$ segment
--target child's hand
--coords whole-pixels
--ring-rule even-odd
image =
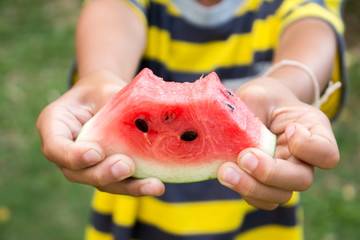
[[[270,210],[290,200],[293,191],[303,191],[309,188],[313,182],[314,168],[331,169],[339,162],[339,153],[336,141],[328,118],[319,110],[298,100],[285,88],[274,79],[262,78],[253,81],[238,90],[238,94],[244,101],[278,138],[275,157],[271,157],[257,149],[246,149],[239,154],[238,163],[225,163],[219,169],[218,174],[220,182],[236,191],[250,204],[259,208]]]
[[[103,149],[98,144],[87,142],[78,143],[74,142],[80,131],[84,123],[90,119],[105,103],[110,97],[122,88],[126,84],[108,72],[95,72],[80,81],[70,90],[56,101],[52,103],[43,110],[38,119],[37,126],[43,142],[42,149],[44,154],[50,161],[55,163],[61,170],[66,178],[70,181],[95,186],[100,190],[111,193],[137,196],[150,195],[161,195],[164,191],[164,186],[158,179],[144,179],[140,180],[129,178],[133,173],[135,169],[135,163],[127,156],[119,154],[110,156],[105,156]]]

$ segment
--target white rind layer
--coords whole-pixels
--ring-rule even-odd
[[[184,165],[171,163],[165,165],[161,163],[150,160],[145,159],[141,159],[135,158],[136,168],[135,172],[133,176],[137,178],[143,178],[154,177],[159,179],[164,182],[173,183],[177,183],[194,182],[217,178],[217,171],[219,167],[223,161],[214,159],[211,163],[199,164],[188,164]]]
[[[215,159],[206,163],[185,164],[165,163],[151,159],[141,158],[129,155],[135,162],[136,166],[135,172],[133,176],[137,178],[143,178],[154,177],[159,179],[164,182],[175,183],[195,182],[200,181],[217,178],[217,171],[219,167],[224,161],[223,159]],[[267,129],[265,125],[261,125],[259,144],[256,148],[260,149],[274,158],[276,143],[276,136]],[[92,119],[83,126],[83,127],[76,141],[87,141],[89,137],[87,133],[92,127]],[[127,152],[118,149],[119,152]],[[234,162],[237,160],[234,157]]]
[[[200,181],[217,178],[217,171],[219,167],[225,160],[219,159],[214,159],[213,161],[202,164],[173,164],[175,163],[164,164],[157,162],[155,162],[150,159],[145,159],[135,158],[136,165],[136,169],[134,177],[141,178],[155,177],[158,178],[164,182],[175,183],[193,182]],[[261,133],[258,148],[266,153],[274,158],[275,153],[276,143],[276,135],[272,134],[263,124],[261,128]]]
[[[258,148],[266,153],[271,156],[274,157],[276,148],[276,142],[277,138],[265,125],[261,125],[259,144],[257,148]]]

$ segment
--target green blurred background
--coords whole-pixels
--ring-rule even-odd
[[[55,0],[51,1],[39,0],[0,0],[0,240],[38,239],[67,240],[82,239],[84,228],[87,222],[92,189],[87,186],[69,183],[57,168],[43,157],[40,151],[40,141],[35,126],[37,116],[46,105],[60,96],[67,88],[68,69],[74,57],[74,49],[73,40],[75,23],[81,6],[78,0]],[[306,240],[351,240],[360,239],[360,180],[359,176],[360,144],[360,51],[360,0],[348,0],[345,11],[345,18],[347,26],[346,37],[348,49],[346,60],[349,73],[350,83],[348,103],[339,120],[333,125],[341,153],[341,162],[334,170],[328,171],[317,170],[313,187],[303,194],[305,220]]]

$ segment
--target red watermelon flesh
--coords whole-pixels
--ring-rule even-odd
[[[190,182],[216,178],[219,165],[226,161],[235,161],[239,152],[246,148],[256,147],[273,156],[275,151],[276,138],[234,93],[233,91],[225,87],[214,72],[192,83],[185,83],[167,82],[153,74],[151,70],[145,68],[135,77],[133,81],[117,93],[108,104],[103,107],[95,116],[86,123],[76,141],[94,141],[102,145],[107,155],[121,153],[129,156],[136,162],[136,170],[134,176],[139,178],[156,177],[165,182]]]

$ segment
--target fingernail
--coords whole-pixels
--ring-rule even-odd
[[[222,178],[222,180],[230,185],[234,186],[237,185],[240,179],[240,175],[239,174],[236,170],[231,167],[228,167],[224,172]]]
[[[241,157],[239,163],[242,168],[248,172],[251,172],[255,170],[258,165],[259,160],[258,159],[254,154],[247,152],[249,153],[247,153]]]
[[[155,193],[155,189],[152,183],[148,182],[148,183],[143,184],[140,189],[140,192],[145,195],[154,195]]]
[[[86,162],[90,164],[94,164],[100,161],[101,160],[101,156],[97,151],[93,150],[90,150],[88,151],[83,154],[83,158]]]
[[[118,162],[114,164],[111,168],[111,172],[114,177],[118,179],[121,178],[129,176],[131,174],[131,170],[128,164],[122,161],[118,161]]]
[[[291,125],[287,126],[285,130],[285,134],[287,138],[287,139],[291,139],[289,138],[294,134],[295,130],[296,130],[294,125]]]

